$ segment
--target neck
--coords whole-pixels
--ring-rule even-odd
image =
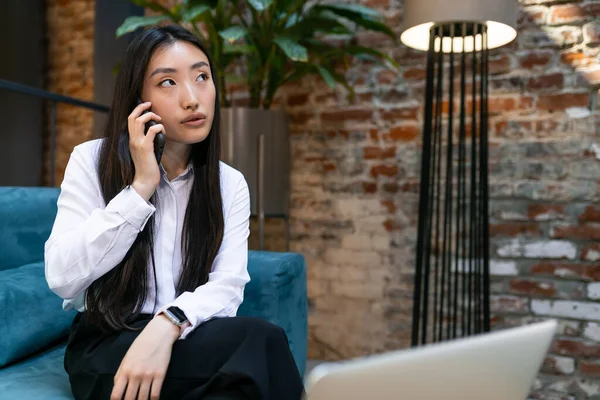
[[[169,181],[177,177],[187,168],[191,151],[191,145],[184,144],[173,142],[167,140],[164,149],[161,160],[161,163],[167,174]]]

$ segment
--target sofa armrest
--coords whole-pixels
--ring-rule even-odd
[[[263,318],[283,328],[287,335],[291,350],[301,375],[304,375],[307,355],[308,315],[306,269],[305,259],[302,255],[295,253],[290,253],[259,251],[249,251],[248,260],[248,268],[251,280],[246,286],[243,302],[238,311],[239,316],[251,316]]]

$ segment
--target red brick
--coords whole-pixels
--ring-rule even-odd
[[[416,193],[414,194],[419,193],[420,188],[420,184],[419,181],[410,181],[402,184],[401,189],[403,192]]]
[[[413,120],[417,119],[419,108],[418,106],[406,106],[404,107],[397,107],[389,109],[383,110],[380,111],[381,117],[385,120]]]
[[[527,7],[525,8],[519,7],[518,11],[517,22],[518,30],[529,27],[534,27],[545,24],[548,11],[548,7],[539,7],[535,6],[533,7]]]
[[[290,112],[289,115],[290,122],[294,124],[304,124],[311,118],[313,114],[311,112],[301,111],[297,111],[293,112]]]
[[[377,79],[378,83],[383,84],[391,84],[396,81],[397,77],[398,74],[396,72],[388,70],[382,70],[384,71],[380,71],[377,75]]]
[[[362,182],[363,190],[366,193],[375,193],[377,190],[377,184],[374,182]]]
[[[588,205],[585,210],[579,217],[579,221],[584,222],[600,222],[600,206],[598,206]]]
[[[325,163],[323,166],[323,171],[327,173],[328,172],[332,172],[337,170],[337,168],[335,164],[329,163]]]
[[[343,122],[348,120],[359,121],[363,121],[370,120],[373,115],[373,111],[362,107],[358,107],[356,108],[335,109],[333,110],[323,111],[321,114],[321,120],[325,122]]]
[[[390,4],[390,0],[366,0],[366,4],[365,5],[372,8],[377,8],[384,9],[388,8]]]
[[[394,147],[383,148],[377,147],[365,147],[364,150],[364,159],[384,159],[395,158],[396,154],[396,148]]]
[[[512,237],[524,235],[529,236],[540,236],[542,232],[538,224],[534,223],[501,223],[497,224],[490,224],[490,236],[508,236]]]
[[[326,103],[332,101],[330,102],[335,102],[337,101],[337,97],[335,93],[330,93],[329,91],[329,93],[318,95],[315,98],[315,102],[318,104]]]
[[[378,131],[376,129],[372,129],[369,131],[369,135],[372,140],[378,140]]]
[[[559,94],[554,94],[540,95],[538,99],[538,109],[552,111],[559,111],[571,107],[589,107],[590,99],[590,93],[561,93]]]
[[[551,74],[533,77],[529,79],[528,84],[528,88],[533,91],[544,90],[558,90],[563,88],[564,82],[564,75],[561,73],[555,73]]]
[[[582,249],[581,258],[583,260],[592,261],[596,261],[600,260],[599,256],[600,252],[600,243],[593,243],[586,246]]]
[[[551,352],[562,355],[578,357],[600,357],[600,344],[580,341],[572,339],[557,339],[553,341],[550,351]]]
[[[561,219],[566,217],[563,205],[532,204],[529,204],[527,212],[528,218],[535,220],[542,220],[542,221],[561,218]]]
[[[387,176],[392,177],[397,176],[398,172],[398,167],[394,165],[377,165],[372,167],[370,172],[371,176],[375,177],[382,176]]]
[[[548,23],[552,25],[555,24],[564,24],[580,22],[586,20],[589,16],[586,10],[577,4],[566,4],[564,5],[559,5],[551,7],[549,11]]]
[[[511,68],[511,57],[508,55],[502,55],[502,56],[490,58],[488,66],[490,75],[494,75],[506,73],[510,72]]]
[[[522,68],[530,69],[539,68],[548,68],[553,62],[554,56],[554,52],[550,51],[543,50],[541,51],[534,51],[528,52],[524,54],[519,57],[519,63]]]
[[[307,94],[296,94],[294,95],[290,95],[287,100],[287,105],[291,107],[305,105],[308,101],[309,95]]]
[[[394,213],[397,209],[397,208],[394,202],[390,200],[382,200],[381,202],[382,206],[386,207],[389,213]]]
[[[566,64],[570,66],[587,66],[595,62],[592,58],[588,56],[581,50],[570,49],[560,54],[560,59],[561,63]]]
[[[399,222],[394,220],[389,219],[385,221],[384,221],[383,225],[388,232],[397,231],[401,229],[401,226]]]
[[[413,68],[406,70],[403,75],[406,80],[424,80],[426,77],[426,70],[422,68]]]
[[[418,127],[415,125],[400,125],[390,129],[389,133],[386,135],[386,139],[390,139],[396,141],[411,141],[415,139],[418,135],[419,131]]]
[[[600,361],[594,361],[581,359],[578,363],[579,369],[582,375],[589,377],[596,378],[600,378]]]
[[[594,265],[586,265],[584,268],[584,276],[586,279],[590,279],[594,281],[600,281],[600,264],[596,264]]]
[[[383,190],[388,193],[396,193],[399,191],[399,187],[397,183],[393,182],[383,183]]]
[[[600,240],[600,227],[596,226],[588,225],[580,225],[578,226],[558,226],[553,228],[551,234],[552,237],[562,239],[566,238],[571,239],[596,240]]]
[[[553,283],[543,282],[533,280],[519,279],[512,279],[509,285],[511,293],[517,294],[521,294],[534,296],[538,296],[551,297],[555,295],[557,290]]]
[[[559,277],[564,278],[573,278],[580,279],[585,276],[585,266],[580,264],[572,264],[549,262],[544,262],[531,266],[530,271],[531,275],[550,275]]]

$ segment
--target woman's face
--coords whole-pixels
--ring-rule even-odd
[[[146,71],[142,92],[142,101],[151,103],[151,111],[160,116],[166,131],[165,135],[167,140],[183,144],[191,144],[203,141],[208,135],[211,129],[214,117],[216,91],[207,56],[199,48],[185,41],[178,41],[172,44],[157,49],[151,58]]]

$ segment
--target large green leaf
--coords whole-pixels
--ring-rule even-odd
[[[244,36],[248,33],[246,29],[244,27],[237,25],[228,28],[219,32],[219,35],[224,39],[230,43],[234,43],[236,41],[240,38]]]
[[[352,32],[343,24],[338,20],[329,18],[319,15],[313,15],[305,18],[296,24],[296,25],[289,28],[288,34],[299,37],[311,37],[313,32],[322,32],[328,34],[351,34]]]
[[[240,43],[231,43],[226,41],[225,43],[224,41],[223,52],[225,54],[248,54],[254,51],[255,47],[254,46]]]
[[[198,17],[206,12],[211,10],[210,6],[209,6],[205,4],[201,4],[193,6],[192,6],[185,10],[182,15],[182,19],[184,22],[188,22],[193,21]]]
[[[256,11],[261,12],[263,11],[270,6],[273,2],[273,0],[247,0]]]
[[[303,62],[308,62],[308,53],[306,47],[302,46],[295,40],[288,37],[278,36],[274,40],[277,45],[281,48],[288,58],[294,61]]]
[[[362,59],[374,61],[380,64],[384,64],[381,60],[386,60],[389,64],[398,70],[400,67],[398,63],[394,59],[388,55],[382,52],[369,47],[361,46],[348,46],[350,47],[343,48],[342,51],[347,54],[351,54],[357,57]]]
[[[125,19],[125,21],[119,27],[116,32],[116,36],[119,37],[127,33],[132,32],[142,27],[153,25],[155,25],[161,21],[170,19],[170,16],[159,15],[161,16],[148,16],[150,17],[142,16],[131,16]]]
[[[333,75],[326,68],[317,65],[316,67],[320,75],[330,88],[335,89],[336,85],[336,81]]]
[[[330,10],[336,14],[343,16],[347,18],[358,17],[382,18],[382,14],[375,10],[365,6],[360,5],[346,4],[327,4],[323,5],[319,5],[315,6],[315,10],[321,9]]]
[[[397,41],[396,33],[391,30],[388,26],[379,21],[373,19],[367,18],[356,18],[352,21],[360,26],[369,30],[383,33]]]

